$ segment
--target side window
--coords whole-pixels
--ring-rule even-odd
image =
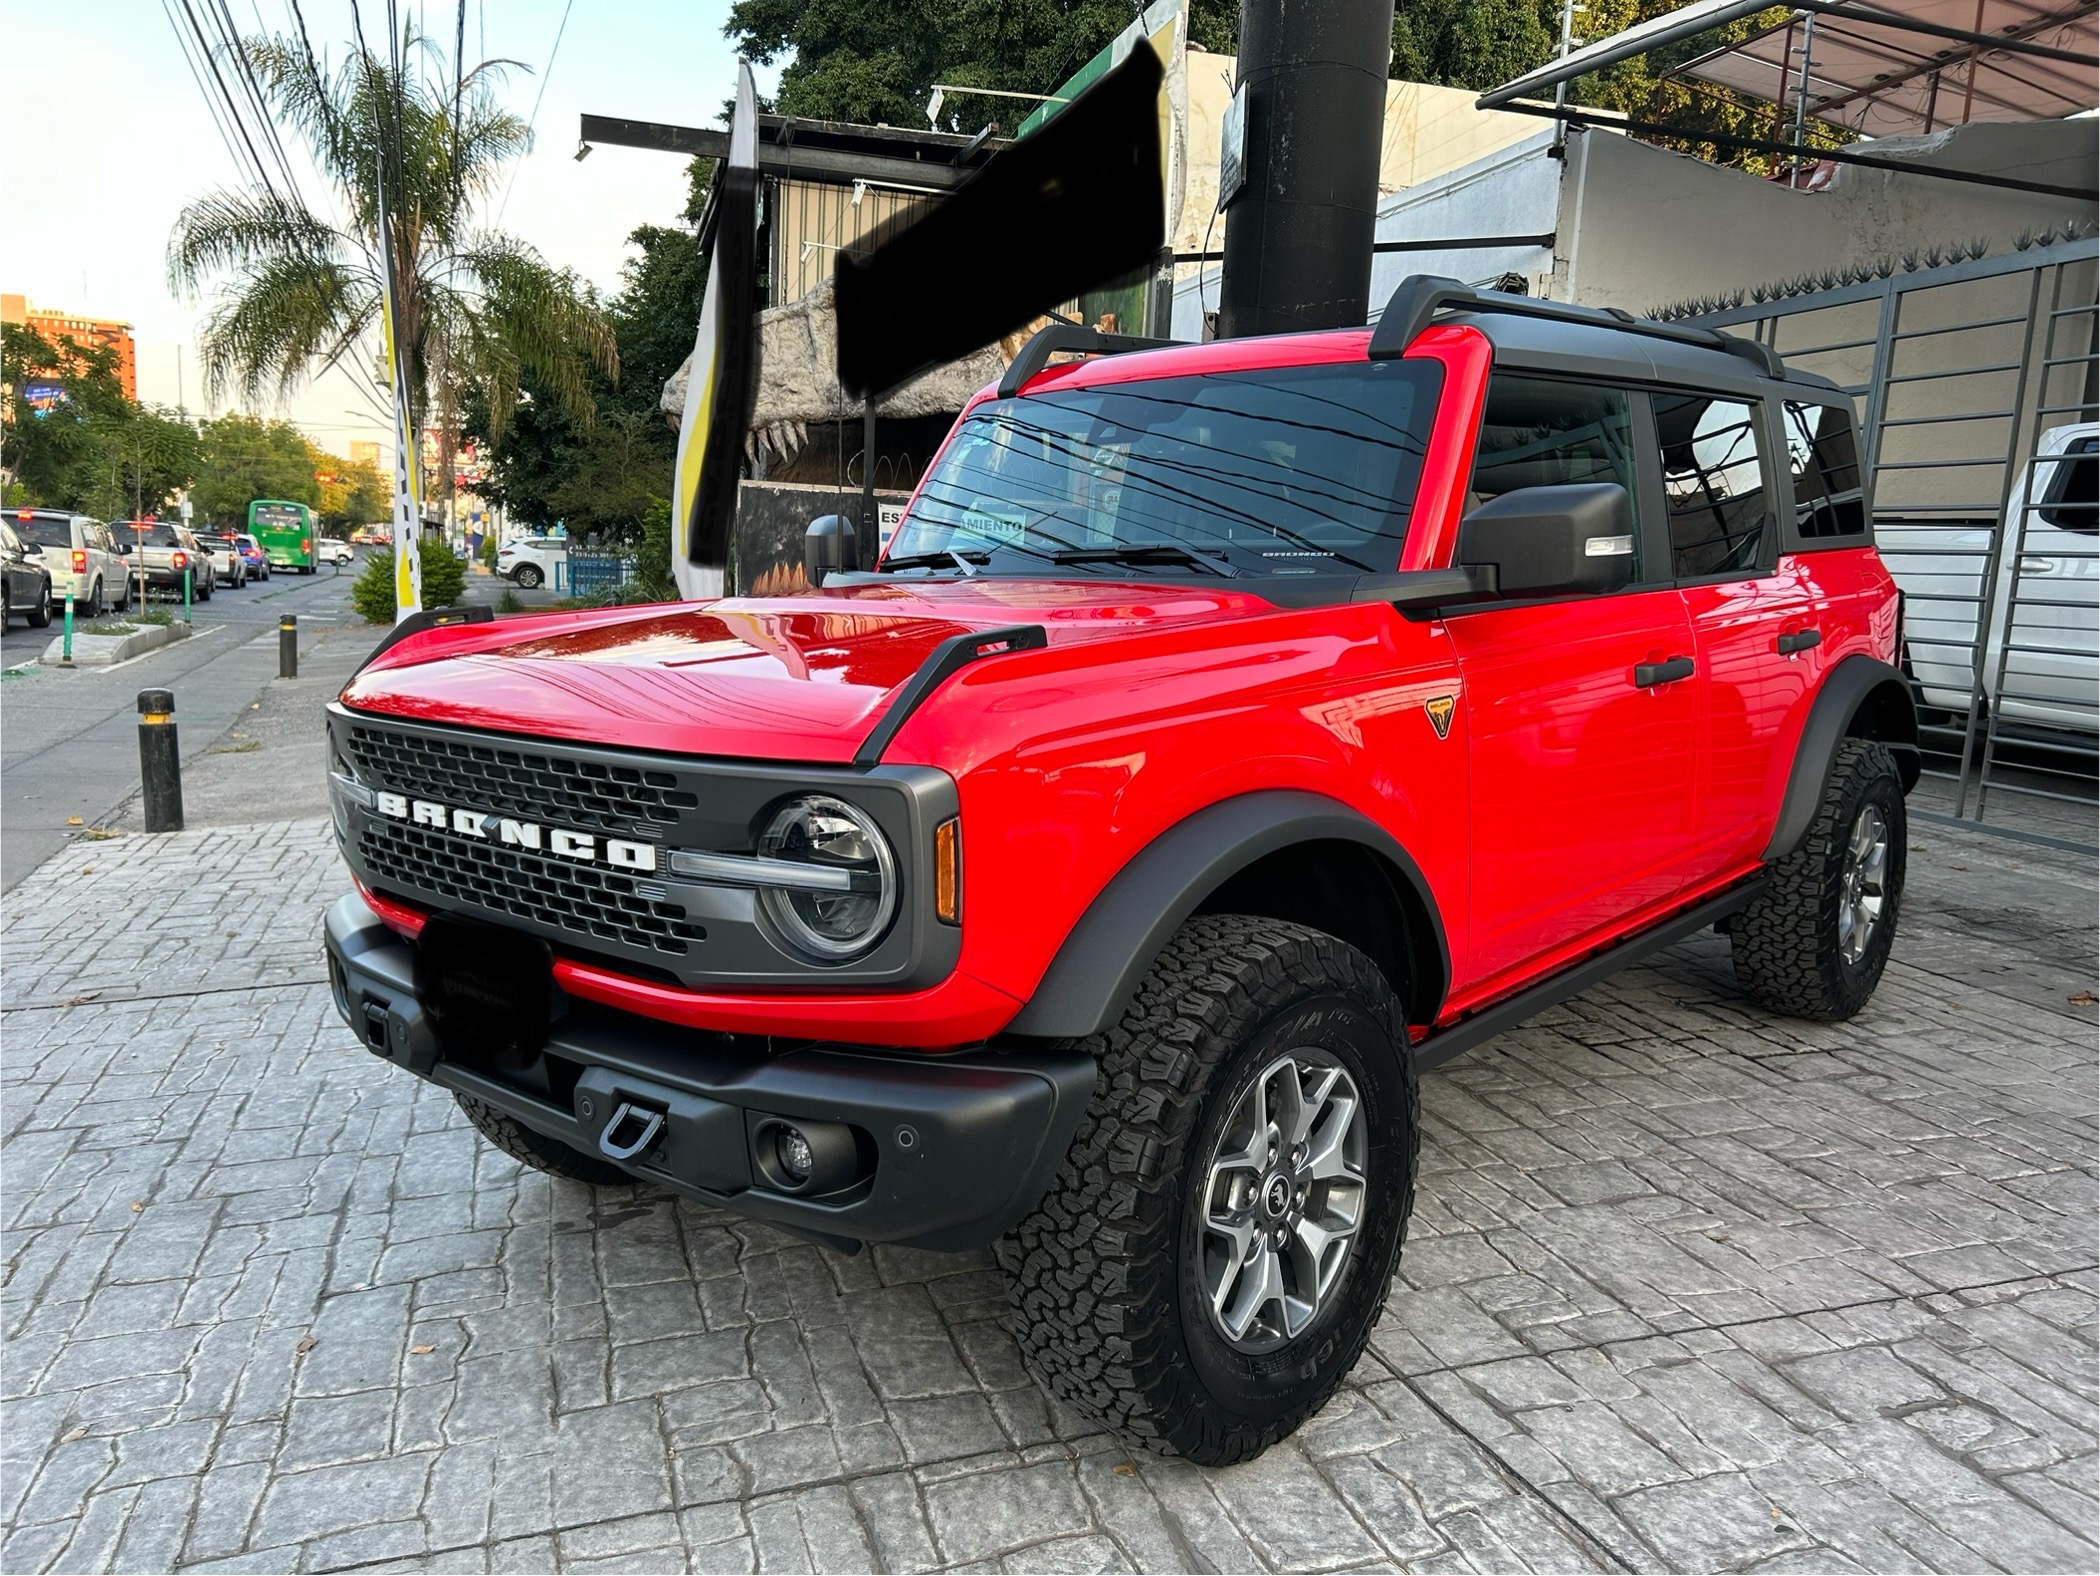
[[[1681,579],[1754,571],[1759,564],[1768,513],[1759,455],[1759,435],[1755,407],[1747,402],[1689,394],[1657,394],[1653,402],[1660,443],[1674,576]]]
[[[2037,517],[2052,527],[2088,535],[2100,534],[2100,440],[2085,437],[2069,445],[2063,457],[2048,465],[2053,474],[2043,494]]]
[[[1523,487],[1615,481],[1626,489],[1637,519],[1631,581],[1637,584],[1644,580],[1640,555],[1639,490],[1632,434],[1631,401],[1627,391],[1601,386],[1495,373],[1490,379],[1467,509]]]
[[[1788,401],[1782,407],[1798,534],[1805,540],[1864,536],[1867,528],[1853,422],[1849,411],[1834,406]]]

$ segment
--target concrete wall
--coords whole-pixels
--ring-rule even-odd
[[[2094,215],[2093,203],[1845,165],[1824,190],[1800,191],[1602,131],[1571,133],[1552,296],[1641,312],[1685,300],[1784,281],[1808,273],[1858,266],[1926,248],[1987,239],[1993,252],[2009,251],[2020,233]],[[2094,128],[2090,121],[1968,126],[1932,138],[1880,140],[1874,151],[1889,156],[1916,154],[1964,167],[2054,183],[2092,182]]]

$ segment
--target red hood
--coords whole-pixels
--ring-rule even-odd
[[[708,604],[540,616],[436,631],[404,641],[350,681],[341,698],[353,708],[437,723],[686,754],[844,764],[935,646],[958,633],[1024,623],[1043,625],[1053,647],[1174,625],[1273,611],[1273,604],[1243,591],[1166,585],[1009,581],[859,586],[792,598],[730,599]]]

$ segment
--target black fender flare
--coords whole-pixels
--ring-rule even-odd
[[[1807,834],[1842,742],[1849,737],[1871,737],[1887,744],[1895,755],[1906,794],[1916,784],[1921,770],[1914,692],[1897,667],[1857,653],[1841,660],[1823,679],[1799,742],[1775,830],[1763,858],[1769,863],[1785,858],[1797,849]]]
[[[1172,826],[1139,851],[1109,882],[1069,932],[1038,986],[1006,1032],[1033,1037],[1078,1038],[1100,1032],[1118,1020],[1172,934],[1220,884],[1263,857],[1299,843],[1347,841],[1381,857],[1408,890],[1401,895],[1412,928],[1425,921],[1430,937],[1410,937],[1417,956],[1433,941],[1437,978],[1415,981],[1409,1018],[1426,1022],[1439,1007],[1450,977],[1450,953],[1443,923],[1421,870],[1399,842],[1374,821],[1336,800],[1300,790],[1260,790],[1215,803]]]

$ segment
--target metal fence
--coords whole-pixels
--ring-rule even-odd
[[[1860,400],[1878,544],[1905,597],[1908,666],[1919,692],[1928,770],[1922,807],[2091,848],[2094,844],[2096,741],[2100,741],[2100,545],[2091,498],[2090,426],[2100,415],[2095,294],[2100,242],[2082,238],[1704,314],[1695,321],[1751,335],[1779,350],[1791,366],[1826,375]]]
[[[633,579],[633,563],[631,559],[617,556],[585,556],[572,553],[567,556],[566,593],[571,596],[586,597],[616,590]]]

